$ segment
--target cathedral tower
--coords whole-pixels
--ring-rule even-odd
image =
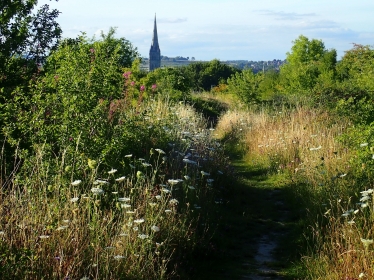
[[[149,71],[151,71],[161,66],[161,55],[158,40],[157,29],[156,18],[156,14],[155,17],[154,22],[154,26],[153,35],[152,44],[150,48],[149,55]]]

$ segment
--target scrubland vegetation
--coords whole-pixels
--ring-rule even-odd
[[[8,11],[23,18],[24,24],[8,21],[19,33],[6,32],[7,25],[0,25],[4,39],[0,45],[0,61],[4,66],[0,71],[1,174],[0,207],[0,276],[4,279],[187,279],[195,273],[194,266],[210,254],[218,254],[213,241],[218,232],[220,220],[225,214],[226,195],[235,180],[229,156],[240,153],[249,169],[263,168],[268,176],[286,178],[290,204],[298,213],[302,248],[291,264],[300,267],[300,275],[283,274],[293,279],[373,279],[374,206],[373,195],[374,145],[372,124],[374,119],[373,92],[374,50],[369,46],[354,45],[339,62],[335,50],[326,50],[322,41],[301,36],[296,40],[279,72],[254,73],[250,70],[239,71],[217,61],[191,64],[183,68],[161,68],[149,73],[140,71],[137,49],[124,38],[116,39],[114,28],[99,38],[88,38],[83,34],[75,39],[59,39],[61,32],[55,20],[58,14],[45,8],[35,18],[47,18],[51,24],[38,26],[52,31],[48,36],[30,31],[37,22],[26,16],[32,12],[32,5],[22,10],[14,7]]]

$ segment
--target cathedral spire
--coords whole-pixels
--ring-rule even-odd
[[[152,42],[152,46],[156,48],[159,48],[158,40],[157,27],[156,19],[156,15],[155,13],[154,24],[153,35]]]
[[[152,42],[150,49],[149,56],[149,71],[151,71],[161,66],[161,55],[158,40],[157,28],[156,17],[156,13],[155,15],[154,22],[154,26]]]

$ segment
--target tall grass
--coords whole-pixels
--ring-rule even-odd
[[[246,158],[253,166],[260,165],[268,169],[269,174],[282,173],[288,177],[290,184],[290,190],[296,200],[299,204],[301,216],[304,221],[304,234],[309,253],[301,257],[309,279],[372,279],[374,275],[372,267],[372,261],[374,254],[372,250],[373,236],[373,205],[371,185],[367,185],[368,180],[363,180],[363,172],[371,174],[369,163],[365,164],[358,164],[360,149],[367,149],[370,157],[370,143],[364,143],[365,137],[363,131],[360,139],[364,142],[360,145],[352,140],[350,145],[344,140],[353,127],[348,120],[340,117],[319,107],[306,106],[304,102],[294,102],[292,106],[285,106],[247,110],[241,110],[229,111],[221,117],[217,127],[217,133],[222,138],[229,137],[239,139],[247,152]]]
[[[206,128],[205,120],[186,104],[174,104],[166,100],[149,100],[132,113],[145,115],[139,128],[146,130],[153,126],[160,127],[164,133],[161,139],[155,139],[153,143],[164,144],[166,138],[168,145],[151,147],[142,158],[131,153],[111,164],[112,169],[104,168],[99,160],[82,153],[79,137],[59,154],[53,154],[44,144],[36,145],[28,158],[15,158],[19,165],[8,178],[2,178],[3,185],[0,191],[0,274],[2,279],[169,279],[185,273],[181,268],[197,247],[203,247],[211,235],[209,213],[217,211],[215,186],[225,165],[225,160],[220,145],[211,137],[212,131]]]

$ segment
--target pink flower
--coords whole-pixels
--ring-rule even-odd
[[[129,71],[124,73],[123,72],[123,77],[126,79],[128,79],[131,74],[131,71]]]
[[[143,85],[141,86],[140,87],[140,91],[144,91],[145,90],[145,86]]]
[[[155,84],[152,85],[152,90],[156,90],[157,89],[157,85]]]
[[[134,86],[135,84],[135,82],[133,80],[131,83],[131,86]]]
[[[95,52],[95,49],[91,48],[90,47],[90,52],[93,53]]]

